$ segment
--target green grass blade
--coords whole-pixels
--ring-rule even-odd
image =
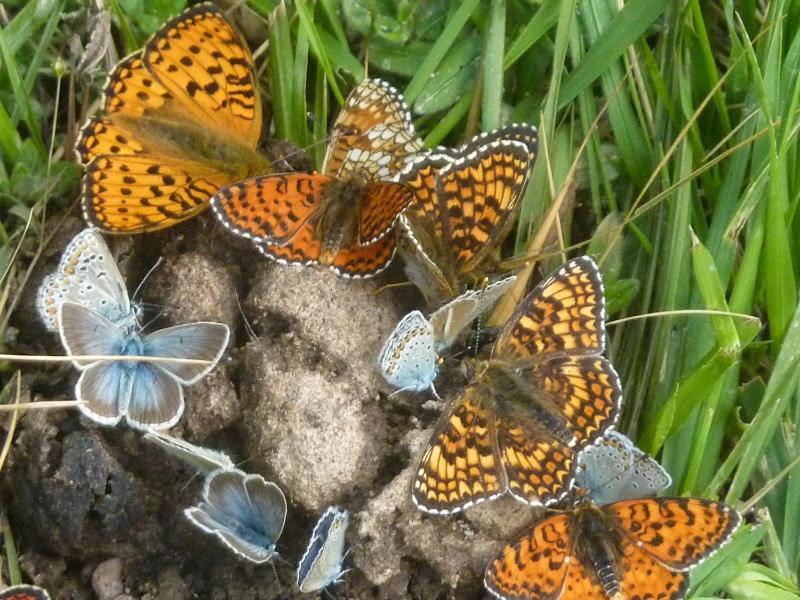
[[[406,101],[411,105],[428,81],[431,75],[442,60],[446,55],[479,4],[479,0],[463,0],[447,22],[444,30],[435,43],[412,79],[407,85],[404,93]]]
[[[633,42],[651,25],[656,21],[661,14],[670,4],[669,0],[639,0],[626,3],[624,7],[615,17],[589,49],[578,66],[564,79],[558,99],[558,106],[563,107],[574,99],[580,91],[584,89],[599,77],[614,61],[618,59]]]
[[[496,0],[490,4],[489,26],[485,29],[482,71],[483,76],[481,124],[483,131],[490,131],[497,128],[501,125],[501,111],[503,103],[504,88],[503,81],[503,62],[505,38],[506,16],[506,0]]]

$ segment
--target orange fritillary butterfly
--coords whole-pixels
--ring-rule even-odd
[[[540,521],[504,549],[488,566],[484,581],[485,586],[494,596],[503,600],[621,600],[625,599],[676,600],[684,597],[688,586],[687,571],[710,556],[728,541],[741,520],[738,513],[721,503],[695,498],[649,498],[627,500],[599,507],[584,499],[571,511],[556,514]]]
[[[412,201],[411,190],[396,180],[412,157],[422,150],[422,143],[416,136],[407,106],[399,93],[384,81],[366,78],[349,96],[335,124],[321,173],[301,173],[250,178],[222,188],[212,199],[212,206],[220,221],[234,233],[254,241],[265,256],[284,264],[325,265],[345,277],[370,277],[384,269],[395,254],[395,239],[392,233],[397,217]]]
[[[85,169],[83,181],[83,215],[88,223],[110,233],[140,233],[169,227],[206,209],[210,198],[221,186],[254,175],[273,171],[270,162],[256,152],[262,126],[262,108],[251,56],[244,42],[216,6],[207,2],[190,8],[164,25],[143,48],[123,59],[110,74],[104,90],[103,107],[99,116],[91,117],[83,128],[75,150]]]
[[[50,597],[46,590],[37,586],[23,584],[9,587],[1,591],[0,592],[0,600],[50,600]]]
[[[475,279],[486,273],[488,260],[508,232],[525,189],[536,151],[537,129],[527,124],[515,124],[478,136],[456,150],[439,149],[415,160],[400,180],[414,191],[414,200],[399,220],[398,246],[406,264],[406,273],[431,304],[440,305],[461,293],[462,281],[468,277]]]
[[[518,499],[532,505],[551,505],[565,497],[574,478],[576,453],[615,424],[621,402],[621,386],[612,365],[601,355],[604,348],[604,298],[600,273],[595,263],[587,256],[571,260],[523,299],[495,342],[490,359],[479,363],[473,378],[441,420],[421,460],[412,492],[413,501],[424,511],[441,514],[452,513],[508,492]]]

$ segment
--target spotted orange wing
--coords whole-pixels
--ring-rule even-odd
[[[333,177],[317,174],[298,173],[294,174],[253,177],[221,188],[211,200],[212,209],[224,226],[236,234],[259,243],[283,245],[290,241],[320,207],[325,189],[334,181]]]
[[[384,270],[392,260],[396,247],[394,236],[386,236],[371,245],[361,247],[357,246],[342,248],[333,258],[332,264],[326,265],[339,276],[350,278],[367,278],[375,276]],[[259,251],[269,258],[281,264],[290,264],[313,265],[320,264],[321,245],[313,236],[313,227],[306,223],[286,244],[261,243],[257,244]]]
[[[570,537],[568,513],[561,513],[541,521],[513,542],[505,546],[500,554],[490,562],[485,574],[484,581],[485,588],[496,597],[505,600],[553,600],[560,598],[569,571],[574,565],[572,558],[572,541]],[[602,598],[602,596],[574,596],[574,598]]]
[[[519,500],[533,506],[549,506],[562,500],[567,494],[574,476],[576,467],[573,452],[569,446],[548,431],[546,427],[529,416],[501,414],[496,423],[497,439],[510,493]]]
[[[402,212],[410,203],[412,199],[411,190],[404,186],[396,183],[385,181],[373,181],[366,185],[363,201],[359,215],[358,232],[358,243],[362,246],[371,244],[388,234],[392,230],[397,219]]]
[[[621,409],[622,390],[619,378],[610,362],[600,356],[576,356],[562,355],[543,361],[537,361],[533,367],[525,370],[530,384],[530,394],[536,401],[552,409],[565,418],[572,437],[570,443],[582,447],[594,441],[616,423]]]
[[[487,408],[480,397],[480,389],[474,385],[464,391],[463,395],[443,418],[421,460],[412,491],[412,498],[418,507],[427,512],[439,514],[450,514],[501,495],[507,489],[506,480],[495,438],[493,410]]]
[[[401,94],[389,84],[379,79],[364,79],[349,95],[334,124],[322,169],[323,173],[341,176],[364,168],[362,154],[366,154],[374,165],[382,164],[397,174],[405,163],[405,156],[423,150],[423,144],[416,135],[409,110]]]
[[[677,600],[683,598],[689,584],[689,579],[685,573],[674,571],[666,567],[645,550],[637,545],[629,538],[623,542],[622,555],[619,560],[618,568],[620,575],[620,590],[624,598],[649,598],[665,600]]]
[[[413,160],[400,179],[413,190],[414,198],[405,216],[412,234],[424,253],[442,270],[457,276],[473,272],[500,244],[511,226],[525,188],[532,164],[532,157],[527,146],[523,142],[501,139],[482,144],[470,143],[457,153],[437,152]]]
[[[88,120],[75,147],[80,160],[85,165],[83,210],[86,221],[108,232],[133,233],[160,229],[190,217],[206,208],[210,197],[220,186],[256,173],[269,172],[271,164],[255,152],[261,125],[261,102],[254,84],[252,63],[249,53],[233,29],[213,4],[201,4],[189,9],[165,25],[142,50],[122,60],[111,73],[105,88],[102,115]]]
[[[685,571],[714,553],[729,540],[742,519],[738,513],[722,503],[698,498],[647,498],[629,500],[606,505],[600,509],[616,518],[628,537],[639,547],[660,563],[672,570]]]
[[[570,261],[536,287],[520,304],[503,329],[495,344],[493,352],[494,356],[517,357],[539,356],[546,354],[563,353],[577,355],[601,354],[604,349],[604,335],[605,303],[601,276],[597,265],[588,257],[584,256]]]
[[[201,123],[217,132],[222,139],[233,136],[245,147],[255,148],[259,140],[262,122],[262,110],[260,96],[257,89],[252,57],[243,41],[218,8],[213,3],[204,3],[189,8],[163,26],[144,47],[143,59],[149,72],[158,79],[177,103],[170,105],[170,111],[179,110],[191,121]]]
[[[438,178],[439,197],[443,214],[447,215],[445,235],[450,246],[457,273],[469,273],[499,246],[512,224],[526,185],[532,164],[526,146],[516,141],[499,140],[478,147],[455,160],[440,171]]]

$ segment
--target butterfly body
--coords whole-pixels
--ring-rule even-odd
[[[122,130],[135,131],[135,136],[145,149],[156,150],[175,159],[191,157],[227,176],[227,182],[270,172],[273,164],[254,149],[244,145],[229,137],[223,137],[217,132],[188,123],[156,113],[152,115],[132,116],[122,114],[109,116],[106,120]],[[114,154],[114,146],[108,149]]]
[[[333,264],[336,256],[343,247],[359,245],[358,234],[358,217],[365,202],[365,196],[367,192],[367,182],[354,175],[341,178],[332,178],[322,193],[320,205],[317,212],[311,219],[314,224],[314,239],[319,241],[320,245],[319,264],[328,266]]]

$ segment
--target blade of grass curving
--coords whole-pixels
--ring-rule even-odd
[[[351,75],[355,83],[359,82],[364,78],[365,67],[349,50],[348,46],[342,43],[334,36],[323,29],[317,30],[325,52],[330,58],[333,65],[336,65],[336,71],[343,70]]]
[[[436,124],[425,138],[425,144],[429,147],[434,147],[438,145],[448,136],[458,123],[462,121],[468,112],[473,98],[473,94],[467,94],[460,99]]]
[[[12,20],[4,27],[0,28],[4,32],[9,51],[14,55],[25,44],[36,38],[36,33],[52,14],[60,14],[62,0],[41,0],[37,2],[26,2],[22,8],[17,12]]]
[[[798,372],[797,365],[800,358],[800,306],[798,306],[787,331],[767,386],[762,403],[756,415],[728,456],[707,488],[704,495],[715,496],[734,472],[734,476],[726,497],[728,503],[735,503],[742,497],[749,480],[762,456],[764,448],[771,438],[797,385]]]
[[[444,29],[436,41],[415,75],[406,87],[404,94],[407,103],[411,105],[428,81],[430,76],[445,56],[480,3],[479,0],[465,0],[459,4],[457,9],[450,17],[446,23]]]
[[[32,106],[29,94],[25,93],[23,82],[19,67],[15,57],[6,41],[6,31],[0,28],[0,54],[2,58],[4,70],[7,75],[18,107],[26,126],[30,133],[29,139],[33,142],[42,159],[46,157],[46,150],[39,123]],[[12,112],[12,123],[15,123]]]
[[[506,14],[506,0],[494,0],[489,11],[489,23],[484,34],[484,45],[482,71],[483,79],[481,124],[483,131],[490,131],[497,128],[501,125],[501,113],[504,89],[503,82],[503,61],[505,42]]]
[[[16,164],[22,140],[4,106],[0,102],[0,149],[2,149],[5,158],[11,165]]]
[[[290,28],[285,2],[281,2],[272,13],[269,19],[268,35],[269,39],[269,57],[268,70],[272,100],[276,137],[296,141],[293,137],[293,122],[291,115],[292,99],[293,95],[292,84],[293,57]]]
[[[627,48],[651,26],[671,3],[667,0],[640,0],[636,2],[628,2],[614,17],[602,33],[589,48],[580,64],[565,78],[558,99],[558,106],[563,107],[573,100],[581,90],[587,87],[605,72],[614,61],[621,57]]]
[[[344,105],[344,98],[340,89],[329,57],[323,45],[318,32],[313,15],[308,6],[308,0],[295,0],[295,6],[299,19],[300,27],[304,29],[308,37],[312,52],[321,63],[326,74],[327,79],[333,93],[340,105]]]
[[[303,28],[299,28],[295,46],[295,56],[293,70],[292,94],[291,99],[292,103],[291,120],[293,134],[292,138],[300,147],[305,148],[310,145],[309,132],[307,126],[307,106],[306,91],[308,82],[309,52],[309,41],[306,32]]]
[[[560,0],[545,0],[525,27],[519,34],[507,50],[503,65],[504,70],[507,70],[517,62],[522,55],[526,52],[544,36],[555,25],[559,18]]]

